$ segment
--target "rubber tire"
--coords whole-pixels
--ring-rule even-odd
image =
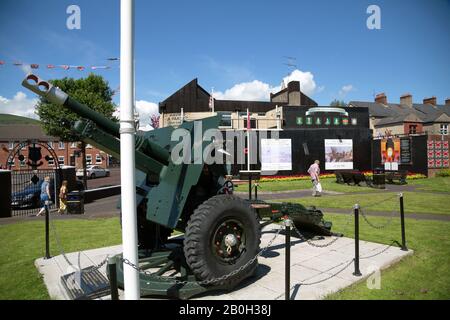
[[[95,179],[96,177],[96,175],[94,173],[90,175],[90,179]]]
[[[229,194],[225,194],[215,196],[207,200],[196,209],[189,219],[185,233],[184,246],[184,252],[187,263],[196,277],[198,281],[216,279],[231,272],[244,265],[250,260],[258,254],[259,250],[261,234],[259,219],[255,210],[250,207],[247,202],[236,196]],[[236,261],[232,264],[228,264],[221,261],[215,257],[211,249],[211,240],[217,227],[219,222],[230,218],[238,220],[243,226],[246,237],[246,249]],[[211,285],[224,285],[233,287],[244,279],[253,274],[257,266],[257,259],[256,261],[239,273],[224,280],[215,282]]]

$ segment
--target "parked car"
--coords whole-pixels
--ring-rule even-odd
[[[94,179],[100,177],[107,177],[110,175],[110,171],[99,166],[95,165],[91,165],[87,166],[86,171],[87,178],[92,179]],[[83,169],[77,169],[76,174],[77,178],[82,179],[83,177]]]
[[[12,193],[11,207],[14,209],[37,208],[40,207],[40,199],[41,187],[44,180],[41,178],[37,184],[31,183],[27,186],[21,191],[16,192]],[[54,184],[53,179],[50,182],[50,187],[51,201],[54,202]]]

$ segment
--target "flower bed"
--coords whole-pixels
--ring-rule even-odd
[[[310,175],[292,175],[290,176],[262,176],[260,180],[260,182],[284,181],[286,181],[310,180]],[[411,180],[422,179],[426,178],[426,176],[422,174],[412,173],[408,173],[407,178]],[[319,176],[322,179],[329,179],[336,178],[335,174],[323,174]],[[369,172],[362,172],[367,176],[372,178],[373,174],[370,170]]]

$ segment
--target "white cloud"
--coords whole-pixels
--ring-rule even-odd
[[[273,92],[273,88],[268,84],[262,82],[258,80],[255,80],[251,82],[245,82],[234,85],[232,88],[226,90],[224,93],[220,92],[214,92],[214,96],[216,99],[229,100],[267,100],[271,92]]]
[[[270,93],[274,93],[281,90],[281,85],[271,85],[258,80],[254,80],[250,82],[244,82],[234,85],[233,87],[222,92],[218,91],[213,93],[216,99],[231,100],[268,100],[270,97]],[[323,91],[324,87],[317,87],[317,86],[314,80],[314,75],[310,72],[306,72],[296,69],[282,80],[286,84],[291,81],[299,81],[301,90],[305,94],[310,96],[315,93]]]
[[[145,127],[149,125],[150,125],[150,117],[154,114],[159,114],[158,109],[158,104],[151,102],[150,102],[143,100],[137,100],[135,104],[136,106],[136,111],[139,113],[140,127]],[[114,113],[113,115],[119,119],[120,117],[120,107],[118,107]]]
[[[36,106],[39,100],[38,98],[29,99],[25,93],[18,91],[12,99],[8,99],[0,95],[0,113],[14,114],[15,115],[31,118],[38,119],[38,116],[35,114]]]
[[[308,71],[306,72],[296,69],[291,74],[284,78],[283,79],[284,83],[286,84],[290,82],[291,81],[299,81],[300,83],[300,88],[303,93],[307,95],[313,95],[316,91],[317,86],[314,80],[314,75],[310,72]]]
[[[353,85],[349,84],[350,85],[345,85],[340,89],[339,94],[339,95],[343,97],[347,95],[349,92],[354,91],[355,87],[354,89]]]

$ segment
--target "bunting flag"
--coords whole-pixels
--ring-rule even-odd
[[[91,68],[92,70],[101,69],[110,69],[110,66],[92,66]]]
[[[107,65],[94,65],[90,66],[74,65],[64,64],[60,65],[52,64],[47,64],[45,65],[47,69],[59,69],[66,70],[75,69],[79,71],[84,71],[88,69],[91,70],[108,70],[112,68],[113,68],[113,66]],[[18,60],[10,62],[12,64],[11,65],[19,67],[22,66],[27,66],[31,68],[32,69],[39,69],[41,65],[36,63],[30,63],[32,64],[24,63],[23,63]],[[111,61],[118,61],[121,59],[116,57],[115,57],[111,57],[104,60]],[[0,66],[8,65],[8,62],[4,60],[0,60]]]

